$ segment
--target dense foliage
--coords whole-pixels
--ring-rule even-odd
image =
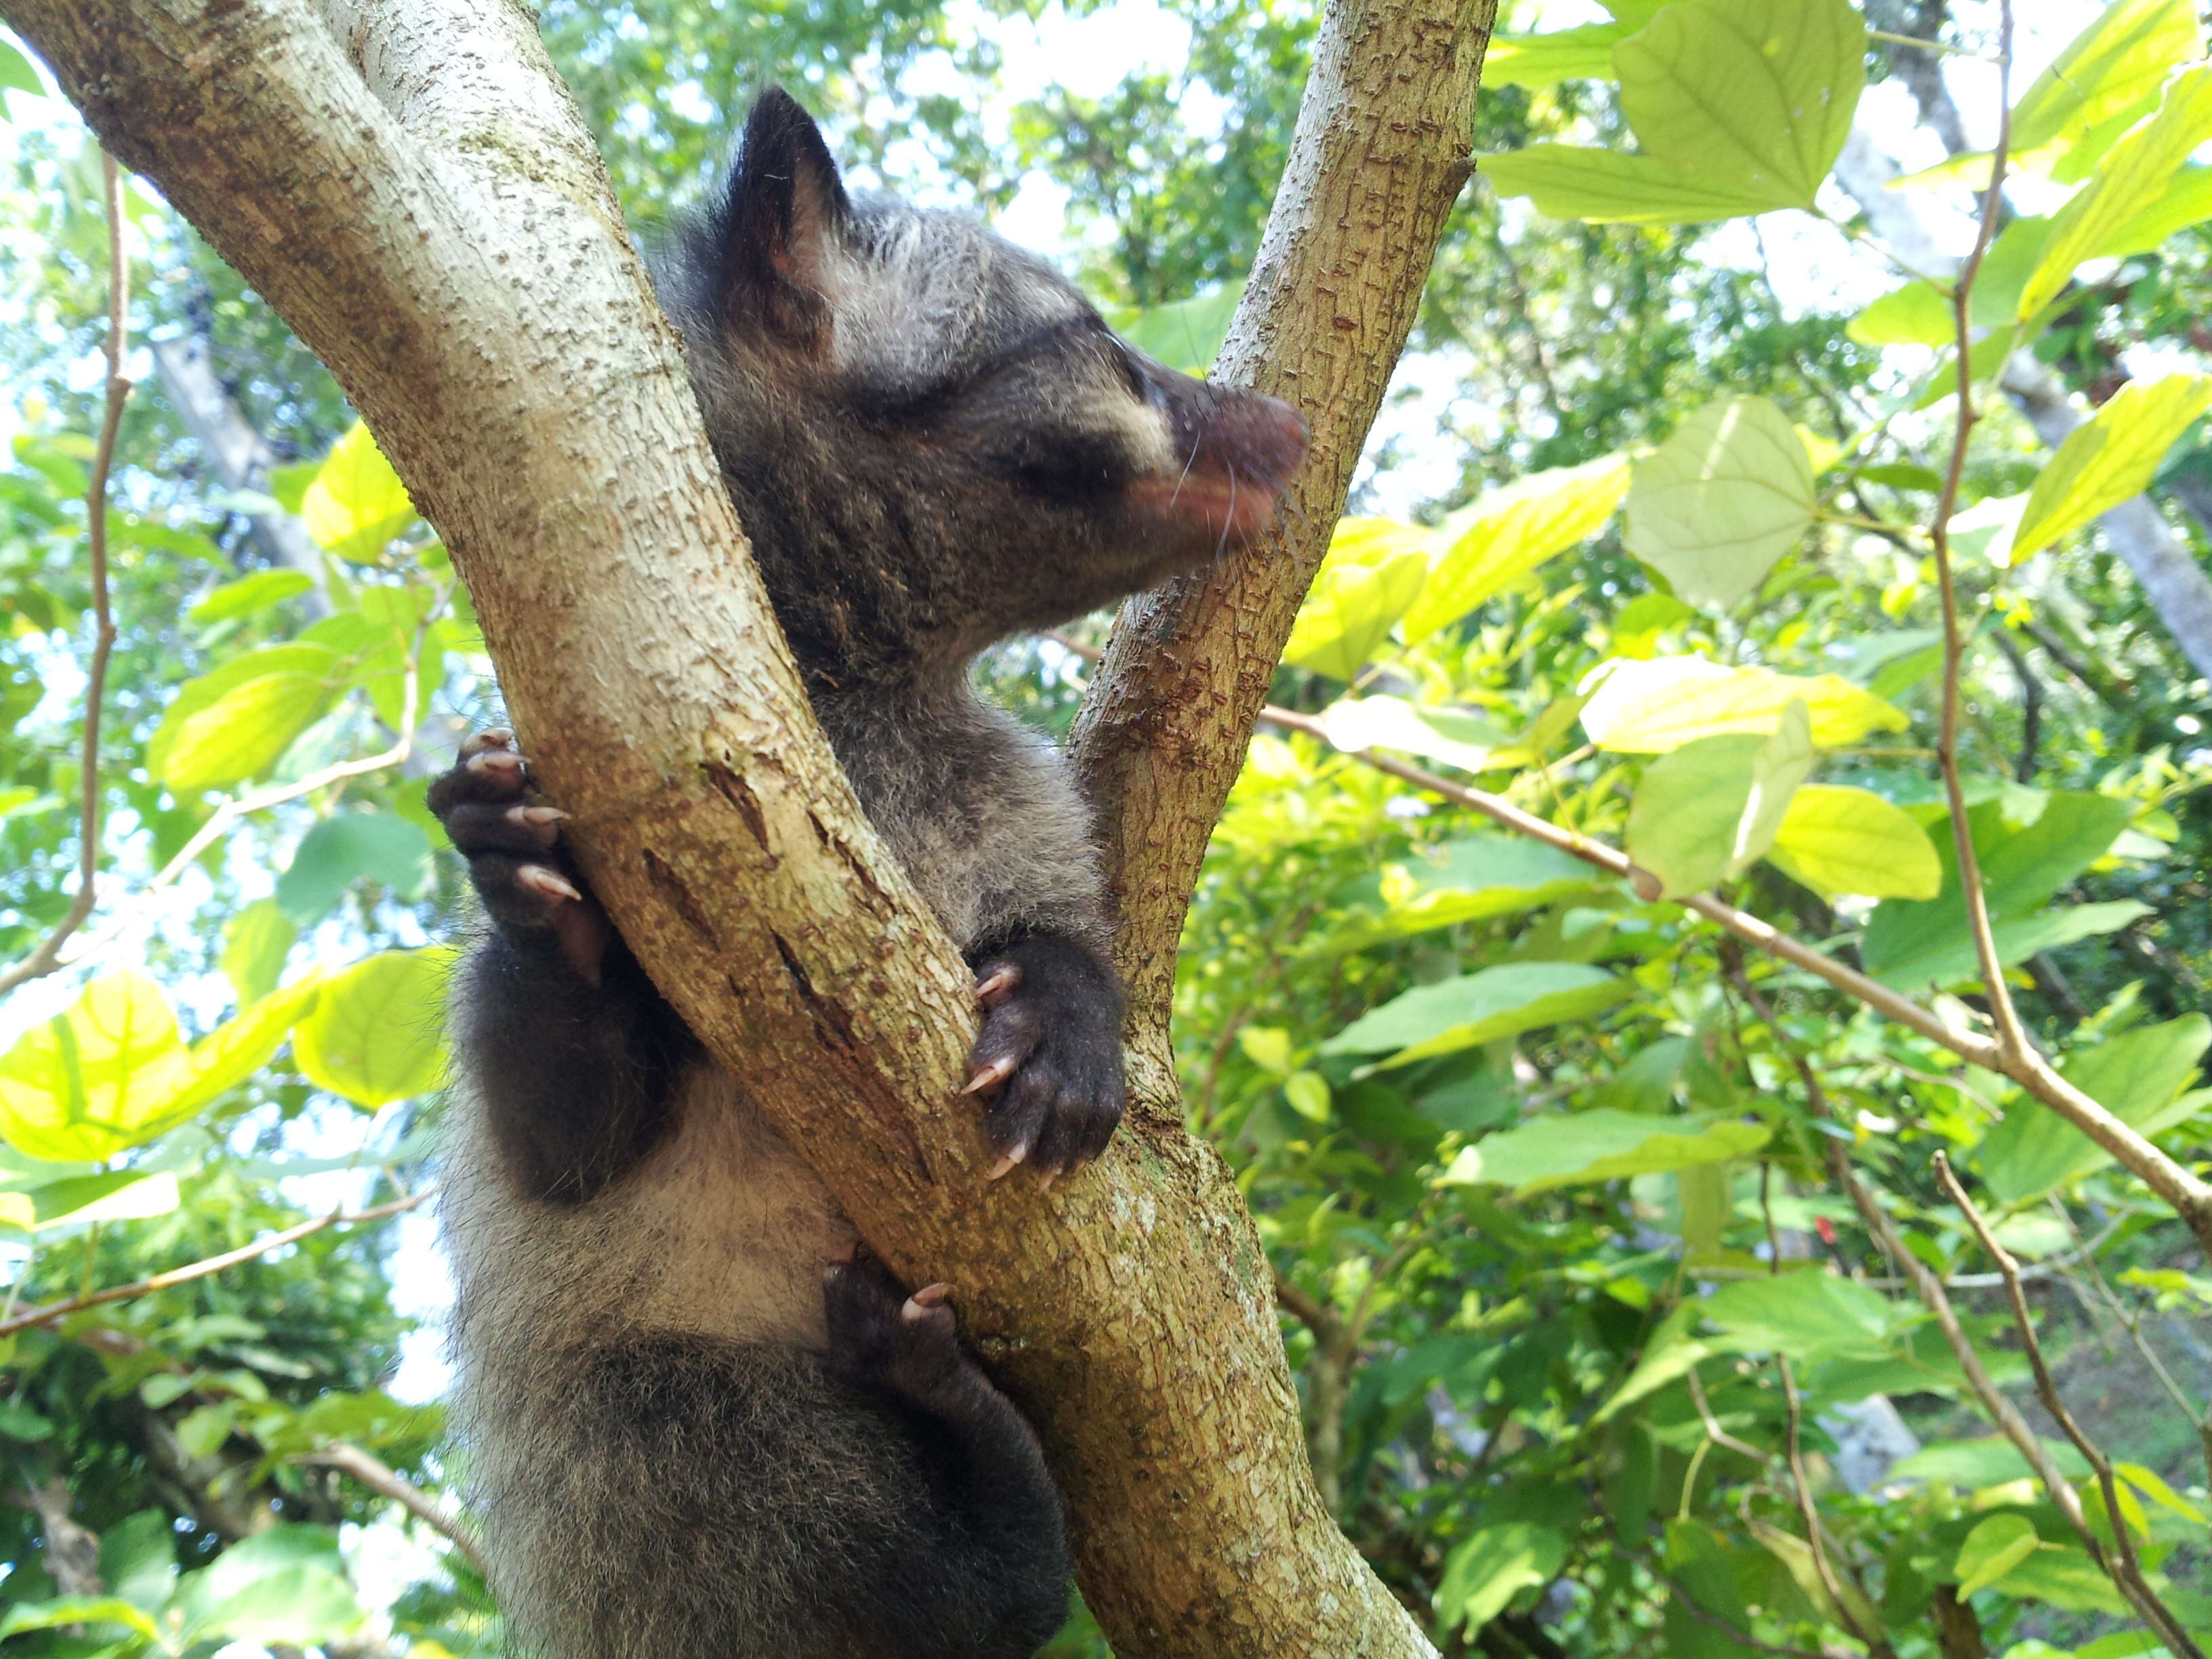
[[[1415,356],[1307,607],[1206,868],[1179,976],[1177,1027],[1191,1124],[1233,1162],[1273,1258],[1316,1479],[1351,1535],[1449,1652],[1553,1655],[2183,1655],[2212,1641],[2212,1265],[2160,1189],[2209,1173],[2207,821],[2203,618],[2137,580],[2161,552],[2200,583],[2212,525],[2205,305],[2212,278],[2212,69],[2189,0],[2082,4],[1999,96],[2006,15],[1934,0],[1618,0],[1609,19],[1508,36],[1494,48],[1475,140],[1486,156],[1432,274]],[[14,1278],[0,1323],[0,1642],[27,1655],[500,1652],[437,1440],[434,1264],[423,1248],[436,1129],[437,1009],[461,884],[421,804],[421,778],[497,705],[490,665],[443,551],[323,372],[155,196],[125,180],[112,224],[98,152],[2,40],[14,166],[0,198],[0,314],[12,450],[0,488],[0,1236]],[[989,208],[1041,177],[1066,195],[1074,267],[1151,349],[1202,367],[1227,319],[1289,137],[1316,12],[1295,0],[1177,0],[1188,57],[1091,97],[1051,87],[1012,106],[974,9],[638,3],[548,6],[544,27],[641,226],[697,193],[748,88],[800,83],[883,179]],[[1064,730],[1100,623],[988,659],[993,689]],[[88,690],[97,678],[98,902],[33,977],[80,888]],[[103,495],[112,228],[126,258],[130,377]],[[1847,139],[1853,124],[1948,159],[1902,183]],[[2118,1160],[2053,1109],[2085,1098],[2148,1139]],[[1808,297],[1802,266],[1881,271],[1888,292]],[[204,447],[216,418],[259,438],[242,466]],[[1054,1651],[1104,1652],[1080,1617]]]

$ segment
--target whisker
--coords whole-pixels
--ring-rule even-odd
[[[1216,559],[1219,558],[1225,550],[1228,537],[1234,524],[1237,501],[1237,480],[1233,462],[1224,463],[1230,486],[1229,501],[1216,551]]]
[[[1172,511],[1179,499],[1182,488],[1187,481],[1202,442],[1202,434],[1194,436],[1193,446],[1168,505],[1168,510]]]

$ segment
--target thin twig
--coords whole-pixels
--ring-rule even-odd
[[[1741,1439],[1725,1430],[1712,1410],[1696,1368],[1692,1366],[1684,1374],[1690,1395],[1709,1441],[1750,1459],[1763,1469],[1772,1462],[1771,1454]]]
[[[117,632],[112,615],[106,540],[107,492],[119,424],[132,384],[122,374],[128,343],[128,276],[120,173],[112,157],[103,151],[101,159],[109,251],[108,325],[103,349],[106,362],[104,414],[86,491],[88,538],[96,636],[88,678],[81,757],[80,854],[78,887],[64,917],[29,955],[0,973],[0,995],[60,968],[60,947],[88,919],[95,902],[100,827],[100,749],[105,683]]]
[[[315,1451],[299,1454],[289,1460],[295,1464],[330,1468],[343,1473],[374,1492],[400,1504],[406,1511],[448,1540],[482,1576],[489,1572],[480,1541],[466,1521],[444,1506],[363,1449],[347,1443],[335,1443]]]
[[[2111,1459],[2081,1428],[2060,1393],[2040,1347],[2015,1261],[1999,1243],[1953,1170],[1947,1155],[1939,1148],[1933,1158],[1938,1180],[1965,1217],[1981,1245],[2004,1276],[2009,1304],[2033,1374],[2039,1400],[2095,1473],[2117,1550],[2117,1566],[2109,1558],[2100,1563],[2142,1618],[2152,1626],[2177,1659],[2205,1659],[2203,1652],[2146,1580],[2133,1541],[2131,1528],[2120,1504]]]
[[[331,1227],[368,1224],[414,1209],[434,1194],[434,1188],[356,1212],[335,1211],[262,1237],[248,1245],[135,1281],[51,1303],[0,1321],[0,1338],[32,1327],[48,1324],[90,1308],[137,1297],[215,1274]]]
[[[1765,953],[1814,975],[1844,994],[1973,1064],[2006,1076],[2088,1137],[2176,1212],[2207,1251],[2212,1253],[2212,1185],[2176,1161],[2091,1097],[2057,1074],[2031,1047],[2008,1053],[1987,1036],[1952,1026],[1932,1011],[1711,894],[1695,894],[1674,901]],[[1658,881],[1618,849],[1536,817],[1502,798],[1369,750],[1353,757],[1371,768],[1481,813],[1505,828],[1562,851],[1655,895]],[[1263,722],[1329,742],[1319,720],[1270,704],[1261,711]]]
[[[1999,0],[1999,130],[1975,242],[1952,288],[1958,404],[1949,465],[1929,532],[1938,580],[1945,642],[1937,758],[1944,781],[1957,859],[1957,876],[2001,1050],[2016,1054],[2030,1048],[2005,981],[1974,848],[1959,760],[1959,734],[1965,641],[1948,533],[1962,483],[1972,429],[1976,422],[1970,309],[1975,280],[1996,231],[2009,143],[2009,74],[2013,22],[2010,0]]]

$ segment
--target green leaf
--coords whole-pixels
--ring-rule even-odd
[[[161,775],[163,781],[180,793],[195,793],[251,779],[269,770],[322,711],[328,699],[321,680],[310,673],[278,673],[248,680],[185,720],[177,731]]]
[[[267,995],[277,987],[283,965],[300,931],[275,899],[262,899],[245,908],[234,916],[227,927],[220,967],[234,988],[241,1007]]]
[[[1877,346],[1912,345],[1941,348],[1955,343],[1955,323],[1951,300],[1929,283],[1915,281],[1876,299],[1853,317],[1845,327],[1846,337],[1859,343]]]
[[[1300,1070],[1285,1078],[1283,1086],[1286,1100],[1300,1116],[1315,1122],[1326,1122],[1329,1117],[1332,1101],[1332,1092],[1327,1081],[1320,1073],[1309,1070]]]
[[[1579,1113],[1534,1118],[1462,1151],[1443,1179],[1449,1184],[1504,1184],[1523,1194],[1568,1185],[1595,1183],[1734,1159],[1754,1152],[1766,1143],[1771,1132],[1763,1125],[1706,1115],[1671,1118],[1597,1109]]]
[[[1547,143],[1480,157],[1480,170],[1500,196],[1532,198],[1539,212],[1551,217],[1586,222],[1662,224],[1696,223],[1757,214],[1791,204],[1747,191],[1737,179],[1686,173],[1649,157],[1575,146]]]
[[[1864,81],[1865,26],[1844,0],[1685,0],[1660,10],[1648,27],[1615,49],[1622,109],[1647,155],[1708,178],[1732,179],[1776,204],[1811,208],[1848,135]]]
[[[173,1212],[179,1206],[180,1196],[175,1174],[165,1171],[149,1176],[131,1170],[106,1174],[69,1178],[33,1189],[29,1195],[36,1209],[33,1227],[42,1230],[116,1220],[149,1218]]]
[[[364,422],[357,422],[333,445],[303,495],[299,514],[316,544],[353,562],[374,562],[392,539],[407,529],[416,515],[405,488],[374,443]]]
[[[2063,442],[2033,486],[2009,557],[2015,564],[2145,489],[2171,446],[2212,403],[2212,375],[2175,374],[2151,380],[2131,380]]]
[[[1808,713],[1803,701],[1793,699],[1784,708],[1778,724],[1753,757],[1750,793],[1735,828],[1724,874],[1734,878],[1767,853],[1797,792],[1812,769],[1814,757]]]
[[[1417,848],[1401,862],[1387,864],[1377,880],[1377,892],[1384,908],[1380,918],[1362,918],[1316,940],[1315,949],[1334,954],[1447,926],[1533,909],[1589,890],[1605,878],[1599,872],[1571,854],[1522,836],[1485,831],[1430,848]]]
[[[1339,521],[1328,553],[1297,619],[1284,653],[1284,660],[1350,682],[1419,594],[1426,578],[1432,532],[1386,520],[1349,518]]]
[[[256,1004],[187,1049],[160,988],[143,974],[128,970],[94,980],[70,1009],[25,1033],[0,1061],[0,1136],[28,1157],[57,1161],[102,1160],[167,1132],[265,1063],[315,989],[310,982]]]
[[[2080,1549],[2046,1545],[2014,1565],[1995,1588],[2014,1598],[2040,1601],[2072,1613],[2124,1615],[2130,1610],[2108,1575]]]
[[[157,778],[166,773],[169,753],[185,725],[235,690],[259,678],[283,676],[313,676],[321,688],[335,685],[344,667],[341,654],[320,642],[296,642],[252,651],[225,662],[207,674],[185,683],[173,699],[147,748],[147,766]]]
[[[2115,1472],[2130,1485],[2162,1507],[2201,1527],[2212,1523],[2212,1517],[2204,1510],[2179,1496],[2156,1472],[2136,1462],[2116,1462]]]
[[[1795,544],[1814,520],[1815,499],[1813,468],[1804,444],[1786,416],[1766,398],[1740,396],[1708,404],[1681,422],[1659,450],[1638,464],[1627,496],[1626,543],[1631,554],[1663,573],[1679,597],[1692,604],[1727,608],[1755,589],[1777,561]]]
[[[1204,375],[1218,354],[1244,291],[1245,283],[1238,280],[1214,292],[1144,310],[1122,322],[1117,329],[1127,343],[1169,367],[1193,374]]]
[[[1791,799],[1765,857],[1783,872],[1827,899],[1847,894],[1930,900],[1940,892],[1943,867],[1926,830],[1912,817],[1871,792],[1844,786],[1802,785]]]
[[[1568,80],[1610,80],[1613,79],[1613,47],[1633,31],[1628,27],[1615,23],[1591,25],[1531,35],[1498,35],[1492,37],[1482,64],[1482,83],[1486,87],[1517,86],[1533,88],[1549,87]]]
[[[44,95],[46,89],[35,70],[27,57],[9,42],[0,40],[0,88],[22,92],[34,95]]]
[[[426,832],[417,823],[388,812],[342,812],[319,821],[303,837],[276,887],[275,901],[286,918],[301,927],[313,926],[328,915],[356,881],[374,879],[403,900],[423,896],[434,879],[432,848]]]
[[[149,1641],[157,1641],[161,1633],[148,1613],[118,1597],[71,1597],[17,1602],[8,1607],[4,1619],[0,1619],[0,1640],[23,1632],[79,1626],[122,1625]]]
[[[423,1093],[435,1086],[443,1072],[443,998],[453,951],[444,948],[426,951],[380,952],[325,983],[317,1006],[295,1033],[295,1057],[301,1069],[316,1085],[369,1109]]]
[[[186,1576],[175,1602],[191,1640],[206,1639],[219,1634],[243,1642],[314,1646],[358,1630],[364,1616],[344,1572],[334,1532],[307,1524],[272,1526],[229,1547],[206,1570]]]
[[[1558,1533],[1530,1522],[1516,1521],[1480,1528],[1458,1545],[1449,1558],[1435,1600],[1443,1630],[1448,1632],[1462,1624],[1477,1630],[1501,1613],[1521,1589],[1547,1584],[1560,1571],[1566,1559],[1567,1540]]]
[[[2081,792],[2054,792],[2034,823],[2017,829],[2004,821],[2000,801],[1988,801],[1970,810],[1969,823],[2001,957],[2008,963],[2065,941],[2122,926],[2143,910],[2130,902],[2049,908],[2052,896],[2105,853],[2134,815],[2130,803]],[[1954,838],[1944,825],[1932,841],[1942,870],[1942,890],[1931,900],[1886,899],[1869,917],[1862,944],[1862,961],[1869,975],[1899,990],[1950,984],[1975,975],[1978,968],[1958,882]]]
[[[2203,56],[2203,41],[2193,0],[2119,0],[2104,9],[2039,76],[2014,107],[2011,139],[2014,149],[2023,155],[2050,149],[2060,156],[2101,134],[2114,136],[2155,106],[2160,88],[2174,66]],[[2099,151],[2092,144],[2092,153],[2069,166],[2064,159],[2051,173],[2062,183],[2085,178]]]
[[[1383,1064],[1393,1066],[1475,1046],[1522,1031],[1585,1018],[1632,994],[1632,985],[1597,969],[1579,963],[1528,962],[1503,964],[1407,992],[1364,1015],[1321,1047],[1323,1054],[1358,1054],[1396,1050]]]
[[[1698,1304],[1701,1318],[1720,1334],[1705,1340],[1718,1347],[1741,1352],[1774,1352],[1804,1360],[1887,1356],[1906,1318],[1895,1304],[1864,1285],[1815,1269],[1740,1279],[1723,1285]]]
[[[1963,1492],[1978,1492],[2033,1478],[2033,1473],[2020,1449],[2001,1435],[1975,1439],[1934,1443],[1899,1461],[1890,1471],[1893,1480],[1942,1481]],[[2045,1440],[2040,1443],[2063,1475],[2069,1479],[2082,1479],[2091,1473],[2087,1462],[2072,1445]]]
[[[2068,1054],[2058,1067],[2063,1077],[2145,1136],[2154,1135],[2191,1115],[2203,1101],[2185,1093],[2212,1039],[2212,1021],[2194,1013],[2170,1022],[2127,1032]],[[1975,1165],[1994,1194],[2007,1205],[2022,1204],[2051,1193],[2114,1162],[2112,1156],[2051,1109],[2024,1096],[2009,1102],[2003,1120],[1993,1126],[1975,1153]]]
[[[1626,456],[1613,455],[1578,466],[1538,472],[1482,498],[1469,514],[1453,520],[1459,532],[1431,568],[1418,599],[1404,617],[1403,634],[1413,644],[1469,613],[1553,557],[1602,530],[1628,490],[1631,469]]]
[[[1399,697],[1341,698],[1325,708],[1318,718],[1331,744],[1343,752],[1357,754],[1376,747],[1400,750],[1476,773],[1490,769],[1492,750],[1504,746],[1509,738],[1483,717],[1462,710],[1417,708]]]
[[[1725,876],[1753,790],[1754,764],[1766,741],[1754,735],[1732,734],[1703,738],[1681,745],[1647,768],[1632,798],[1624,844],[1632,859],[1661,879],[1663,896],[1676,896],[1712,887]]]
[[[312,576],[293,568],[258,571],[216,587],[188,610],[187,620],[202,628],[233,619],[256,615],[288,599],[312,590],[315,585]]]
[[[1836,675],[1793,676],[1759,667],[1731,668],[1696,657],[1668,657],[1641,661],[1618,659],[1600,666],[1603,676],[1580,713],[1584,730],[1596,747],[1617,752],[1662,754],[1701,738],[1731,733],[1772,734],[1792,700],[1802,700],[1809,715],[1812,742],[1817,749],[1855,745],[1874,731],[1904,731],[1910,722],[1896,708]]]
[[[2141,214],[2155,206],[2182,165],[2212,136],[2212,65],[2182,72],[2169,82],[2158,113],[2121,139],[2098,166],[2092,180],[2057,210],[2040,256],[2019,296],[2018,315],[2022,321],[2033,317],[2064,288],[2079,264],[2107,253],[2114,239]]]
[[[2107,258],[2152,252],[2179,232],[2212,218],[2212,167],[2189,165],[2179,169],[2155,201],[2112,233],[2103,252]]]

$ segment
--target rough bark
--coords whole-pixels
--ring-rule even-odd
[[[1099,818],[1109,875],[1121,904],[1120,956],[1130,991],[1132,1047],[1146,1063],[1139,1089],[1171,1090],[1165,1041],[1177,941],[1202,858],[1293,621],[1342,508],[1361,448],[1413,321],[1437,237],[1470,172],[1473,104],[1496,0],[1454,6],[1431,0],[1346,0],[1327,15],[1279,191],[1245,295],[1213,369],[1214,379],[1282,397],[1301,409],[1313,426],[1313,447],[1272,535],[1209,573],[1125,604],[1075,729],[1074,754]]]
[[[333,370],[445,539],[471,589],[514,717],[597,888],[641,959],[714,1053],[738,1070],[878,1249],[908,1278],[950,1280],[968,1330],[1039,1426],[1071,1503],[1083,1587],[1123,1658],[1425,1654],[1419,1630],[1344,1539],[1312,1490],[1261,1250],[1224,1169],[1169,1109],[1139,1109],[1103,1163],[1048,1192],[1017,1178],[990,1188],[973,1104],[954,1096],[975,1016],[966,970],[867,826],[810,714],[707,448],[671,332],[655,308],[592,145],[520,6],[466,0],[0,0],[0,14],[43,55],[112,153],[152,178]],[[1469,16],[1356,5],[1324,35],[1322,115],[1391,154],[1410,131],[1457,155],[1482,33]],[[1287,212],[1369,220],[1402,210],[1395,258],[1418,269],[1443,211],[1362,172],[1354,194],[1286,191]],[[1306,354],[1285,299],[1265,335],[1300,374],[1358,349],[1386,363],[1403,334],[1364,328],[1373,302],[1346,288],[1312,325],[1333,349]],[[1231,596],[1266,623],[1231,635],[1270,658],[1296,595],[1255,572]],[[1319,448],[1346,472],[1364,424],[1329,410]],[[1274,230],[1262,295],[1281,289],[1302,237]],[[1346,283],[1411,295],[1380,246]],[[1329,517],[1342,483],[1303,497],[1309,515]],[[1258,337],[1249,320],[1232,359],[1251,372]],[[1195,848],[1158,878],[1187,890]],[[1202,757],[1224,788],[1235,753]],[[1410,172],[1455,190],[1451,164]],[[1365,109],[1373,97],[1404,100],[1404,115]],[[1316,375],[1309,408],[1343,380]]]

